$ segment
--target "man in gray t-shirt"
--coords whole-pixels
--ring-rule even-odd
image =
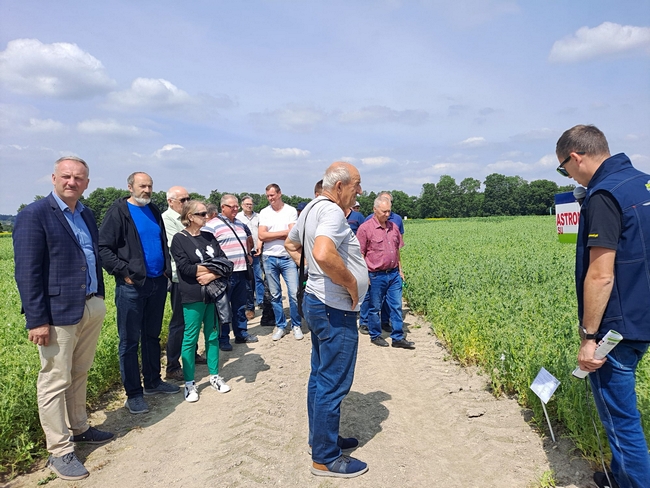
[[[309,203],[289,233],[284,246],[296,263],[300,262],[301,252],[305,252],[309,273],[303,305],[304,318],[311,332],[312,349],[311,370],[308,386],[309,445],[312,449],[312,473],[318,476],[353,477],[365,473],[368,468],[366,463],[341,453],[358,447],[358,439],[339,436],[341,402],[349,392],[353,380],[358,345],[357,312],[368,287],[368,270],[360,249],[359,242],[347,223],[344,212],[352,206],[361,190],[359,172],[353,165],[339,161],[329,167],[324,175],[322,195]]]

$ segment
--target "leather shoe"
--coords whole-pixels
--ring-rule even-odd
[[[219,349],[226,352],[231,351],[233,350],[233,346],[231,344],[227,343],[225,344],[221,344],[219,345]]]
[[[170,372],[166,372],[166,379],[170,379],[178,381],[184,381],[184,376],[181,368]]]
[[[382,323],[381,325],[381,329],[386,332],[392,332],[392,328],[390,324],[391,323]]]
[[[248,335],[248,336],[241,338],[235,338],[235,343],[238,344],[251,343],[255,343],[259,341],[258,337],[253,335]]]
[[[415,349],[415,343],[411,341],[407,341],[406,339],[403,339],[399,340],[393,340],[392,343],[392,347],[408,349]]]
[[[371,343],[378,346],[383,347],[388,347],[389,345],[385,339],[384,339],[380,336],[379,336],[374,339],[371,339]]]
[[[369,333],[368,326],[363,324],[359,326],[359,331],[361,334],[368,335]]]
[[[196,354],[195,357],[195,364],[207,364],[207,360],[204,356],[200,354]]]

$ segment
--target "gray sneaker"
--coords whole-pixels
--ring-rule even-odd
[[[180,392],[180,387],[164,381],[161,381],[156,387],[152,388],[144,388],[144,395],[170,394],[174,394]]]
[[[281,339],[288,333],[286,329],[287,328],[282,328],[276,327],[272,336],[272,341],[277,341]]]
[[[295,339],[298,340],[302,340],[304,336],[303,331],[302,333],[301,327],[297,326],[293,326],[292,329],[294,336]]]
[[[125,403],[125,407],[133,414],[143,414],[149,412],[148,406],[146,402],[141,395],[136,397],[128,398]]]
[[[89,476],[89,472],[79,460],[76,456],[74,452],[71,452],[59,457],[51,456],[48,459],[47,465],[52,471],[56,473],[59,478],[71,481],[84,479]]]

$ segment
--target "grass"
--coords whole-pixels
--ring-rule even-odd
[[[463,363],[479,365],[489,378],[495,392],[516,396],[520,404],[532,408],[540,429],[545,429],[541,403],[529,387],[542,366],[560,380],[561,384],[547,407],[552,420],[559,422],[587,458],[596,459],[598,451],[596,436],[589,416],[594,407],[587,404],[584,382],[573,378],[570,373],[575,367],[579,344],[574,279],[575,246],[558,243],[553,217],[509,217],[406,222],[406,245],[402,253],[408,285],[404,292],[412,309],[425,315],[437,336],[444,340],[453,356]],[[637,395],[645,432],[650,435],[650,362],[647,355],[638,368]]]
[[[46,455],[44,435],[39,421],[36,396],[36,381],[40,365],[37,347],[28,341],[24,318],[21,313],[21,304],[14,279],[13,248],[10,234],[0,236],[0,315],[4,322],[0,327],[0,416],[0,476],[10,478],[26,469],[37,459]],[[107,311],[93,366],[89,373],[87,401],[90,407],[102,394],[120,383],[117,330],[115,321],[114,286],[113,278],[104,273]],[[168,323],[171,312],[168,303],[164,323]],[[166,341],[167,328],[163,328],[162,343]]]

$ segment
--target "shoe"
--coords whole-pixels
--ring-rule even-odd
[[[257,336],[252,335],[248,335],[248,336],[241,338],[235,338],[235,343],[237,344],[252,343],[257,343],[259,340]]]
[[[346,478],[352,478],[363,474],[369,470],[367,464],[355,458],[343,455],[342,455],[337,459],[327,464],[322,464],[314,462],[312,464],[311,473],[317,476],[324,476]]]
[[[301,327],[295,326],[291,328],[293,329],[292,330],[294,335],[295,340],[302,340],[304,336]]]
[[[89,429],[83,433],[78,435],[74,435],[70,437],[70,442],[77,443],[100,444],[106,443],[114,438],[114,434],[109,432],[101,431],[93,427],[89,427]]]
[[[184,377],[182,369],[178,369],[170,372],[166,372],[166,379],[174,380],[179,381],[184,381]]]
[[[133,414],[143,414],[149,412],[148,406],[146,402],[141,395],[136,397],[128,398],[125,403],[125,407]]]
[[[212,387],[216,390],[221,393],[226,393],[230,391],[231,389],[225,382],[225,381],[221,376],[217,375],[211,375],[210,379],[210,383]]]
[[[411,341],[409,341],[405,339],[400,339],[402,340],[392,340],[392,347],[398,348],[411,349],[415,349],[415,343]]]
[[[392,332],[392,328],[390,324],[388,323],[382,323],[381,325],[381,329],[386,332]]]
[[[180,387],[164,381],[161,381],[156,387],[152,388],[144,388],[144,395],[170,394],[174,394],[180,392]]]
[[[47,462],[47,467],[57,474],[58,477],[64,480],[72,481],[84,479],[89,476],[89,472],[79,460],[74,452],[71,452],[58,457],[50,455]]]
[[[246,310],[245,314],[247,319],[247,320],[251,320],[255,318],[255,311],[253,310]]]
[[[286,328],[282,328],[276,327],[272,336],[272,340],[274,341],[278,341],[279,340],[287,334]]]
[[[199,400],[199,395],[197,385],[194,383],[190,384],[186,384],[184,388],[184,393],[185,399],[186,401],[191,403],[196,402]]]
[[[359,443],[358,439],[352,437],[350,438],[345,438],[338,436],[337,440],[337,444],[344,454],[347,454],[358,447]],[[312,449],[309,445],[309,455],[313,454],[312,453]]]
[[[221,344],[219,345],[219,349],[222,351],[228,352],[233,350],[233,346],[231,344],[227,343],[225,344]]]
[[[385,339],[384,339],[380,336],[379,336],[374,339],[371,339],[371,343],[378,346],[383,347],[388,347],[389,345]]]
[[[207,364],[207,360],[205,356],[200,354],[196,354],[195,357],[195,364]]]
[[[618,488],[618,485],[614,478],[612,473],[608,472],[609,479],[611,480],[611,486],[609,482],[608,483],[607,477],[604,472],[596,472],[593,476],[594,481],[599,488]]]
[[[276,325],[275,321],[273,320],[269,321],[260,321],[260,326],[265,327],[275,327]]]
[[[369,330],[367,325],[363,325],[363,324],[359,326],[359,332],[362,334],[367,335],[369,334]]]

